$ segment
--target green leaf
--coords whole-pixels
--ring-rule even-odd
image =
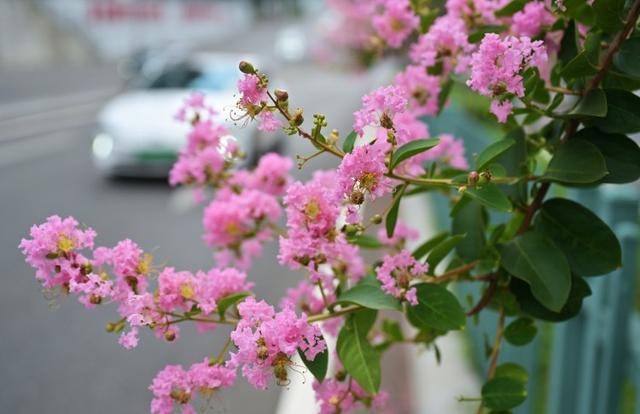
[[[604,158],[596,146],[583,140],[576,140],[572,139],[561,145],[550,161],[544,176],[547,179],[564,183],[588,184],[596,181],[602,178],[608,173],[606,167]]]
[[[555,312],[549,309],[539,302],[533,295],[529,286],[524,282],[518,279],[513,278],[510,283],[510,289],[515,295],[522,311],[531,316],[537,319],[553,322],[558,322],[565,321],[574,317],[580,312],[584,298],[591,295],[591,289],[581,276],[572,275],[571,288],[567,302],[559,312]]]
[[[400,147],[392,154],[390,164],[390,169],[393,170],[399,163],[412,157],[428,150],[434,147],[439,144],[439,139],[435,138],[430,139],[420,139],[412,141]]]
[[[457,215],[452,219],[452,234],[467,234],[466,238],[458,243],[456,247],[456,251],[459,256],[466,261],[472,261],[480,258],[486,245],[485,230],[487,223],[486,214],[481,204],[476,201],[471,201],[461,208]]]
[[[504,268],[514,276],[528,283],[536,299],[550,309],[559,312],[567,301],[571,286],[571,275],[567,260],[549,238],[539,232],[531,230],[517,237],[509,243],[502,246],[500,251]]]
[[[357,235],[349,238],[348,241],[351,243],[364,248],[370,248],[374,249],[383,247],[383,244],[375,237],[370,235],[364,234],[360,234],[362,235]]]
[[[497,366],[494,377],[503,377],[510,378],[520,382],[525,385],[528,381],[528,373],[526,369],[520,365],[512,362],[507,362]]]
[[[337,298],[336,303],[341,304],[347,303],[359,305],[371,309],[401,310],[400,302],[397,299],[381,290],[381,285],[378,280],[370,276],[366,281],[362,281],[350,289],[344,292]]]
[[[593,9],[597,25],[605,31],[611,34],[615,33],[621,29],[624,25],[623,11],[625,0],[595,0],[593,4]]]
[[[492,183],[488,183],[481,186],[467,188],[464,194],[469,196],[477,200],[481,203],[486,206],[500,211],[504,211],[508,212],[512,210],[512,205],[506,195],[501,191],[499,187]]]
[[[614,64],[618,69],[627,74],[636,77],[640,77],[640,37],[632,37],[623,42],[620,48],[614,56]]]
[[[544,203],[535,221],[535,228],[546,234],[565,255],[573,271],[582,276],[593,276],[605,274],[613,271],[622,265],[621,246],[615,235],[605,222],[587,208],[571,200],[559,198],[549,199]]]
[[[508,27],[504,25],[486,25],[478,28],[476,31],[469,35],[468,40],[471,43],[476,43],[481,41],[487,33],[500,33],[508,29]]]
[[[576,24],[574,20],[571,20],[567,26],[562,39],[561,44],[560,50],[558,54],[559,59],[563,62],[567,62],[574,58],[578,53],[579,42],[578,33],[576,29]]]
[[[394,202],[386,216],[385,224],[387,235],[390,239],[394,233],[399,211],[399,205],[405,190],[406,186],[402,185],[395,188],[394,194]]]
[[[640,132],[640,98],[631,92],[620,89],[605,89],[608,106],[607,116],[603,118],[595,118],[589,121],[591,124],[597,126],[600,130],[610,133],[623,133],[621,134]]]
[[[249,291],[243,291],[241,292],[237,292],[224,297],[217,301],[218,314],[222,317],[225,313],[228,308],[234,305],[243,299],[249,296],[253,295],[253,293]]]
[[[458,235],[454,235],[447,239],[442,242],[433,248],[429,255],[427,259],[427,263],[429,264],[429,269],[433,272],[437,266],[455,247],[459,243],[466,237],[466,234],[462,234]]]
[[[487,166],[516,143],[513,139],[509,138],[505,138],[501,140],[493,143],[483,150],[478,157],[476,161],[476,170],[480,171]]]
[[[329,353],[327,348],[322,352],[316,355],[313,360],[308,360],[303,352],[298,348],[298,353],[302,361],[309,370],[319,382],[323,381],[326,375],[328,367],[329,357]]]
[[[413,251],[412,256],[417,260],[421,259],[432,249],[441,242],[447,238],[448,232],[444,231],[444,232],[439,233],[434,236],[423,243],[419,246]]]
[[[506,328],[504,334],[505,339],[510,343],[517,346],[522,346],[531,342],[537,333],[537,328],[533,319],[526,317],[521,317],[510,323]]]
[[[464,329],[466,319],[464,311],[457,298],[449,291],[445,287],[435,284],[423,283],[416,286],[418,302],[415,306],[407,305],[407,316],[409,321],[415,326],[422,329],[428,329],[430,328],[444,331]]]
[[[381,374],[380,365],[380,355],[371,345],[366,336],[368,331],[358,324],[358,319],[352,316],[346,319],[346,321],[338,336],[336,348],[339,357],[346,371],[354,378],[357,383],[370,393],[374,394],[378,392],[380,385],[380,378]]]
[[[578,117],[586,116],[593,117],[605,117],[607,113],[607,102],[605,92],[601,89],[593,89],[579,101],[575,107],[570,111],[568,115]]]
[[[640,148],[637,143],[626,136],[621,134],[608,134],[600,131],[596,128],[590,127],[580,130],[574,137],[574,139],[583,139],[598,147],[604,158],[609,174],[602,178],[599,182],[620,184],[633,182],[640,178]]]
[[[590,61],[589,56],[586,51],[582,51],[564,66],[560,73],[563,78],[568,79],[573,79],[581,77],[590,76],[594,75],[599,71]]]
[[[511,16],[524,8],[528,0],[513,0],[505,6],[495,12],[494,15],[497,17],[504,17]]]
[[[404,340],[404,336],[399,322],[394,320],[384,319],[382,325],[382,331],[387,339],[395,342]]]
[[[448,78],[445,83],[441,86],[440,92],[438,98],[438,111],[437,115],[439,115],[441,111],[442,111],[450,93],[454,84],[453,80],[449,77]]]
[[[484,405],[491,410],[507,410],[515,407],[521,404],[526,400],[527,392],[524,384],[517,380],[507,377],[495,377],[483,385],[482,390],[482,397]]]
[[[351,153],[353,150],[355,142],[357,135],[356,131],[351,131],[345,138],[342,149],[346,153]]]

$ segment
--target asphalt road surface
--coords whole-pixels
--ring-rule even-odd
[[[71,215],[98,231],[97,245],[113,246],[120,239],[131,238],[153,254],[158,262],[188,270],[207,269],[212,265],[211,253],[201,242],[201,206],[191,204],[189,194],[180,189],[171,189],[162,181],[109,181],[98,175],[90,160],[90,141],[95,113],[109,92],[119,87],[112,64],[97,68],[49,69],[12,74],[0,74],[0,271],[2,283],[0,290],[0,404],[3,412],[68,414],[95,413],[147,413],[151,395],[147,388],[154,375],[166,364],[189,364],[218,351],[226,337],[222,330],[203,336],[184,328],[182,337],[177,344],[166,344],[145,332],[137,349],[128,352],[117,344],[117,335],[105,333],[105,323],[117,318],[113,306],[102,306],[95,310],[86,310],[72,298],[57,300],[53,307],[40,291],[32,270],[25,263],[18,249],[19,240],[27,235],[31,224],[42,222],[50,214]],[[325,111],[332,126],[348,133],[352,112],[359,106],[359,97],[375,83],[370,76],[313,68],[307,64],[287,68],[281,72],[295,104],[307,108],[308,120],[315,109]],[[267,392],[256,392],[241,378],[237,387],[223,392],[213,411],[240,414],[274,412],[279,390],[275,385]],[[287,286],[304,275],[286,271],[275,263],[276,246],[271,244],[251,271],[250,278],[256,281],[256,295],[276,304]],[[288,153],[310,153],[312,149],[295,138],[288,138]],[[309,162],[312,169],[334,164],[326,156]]]

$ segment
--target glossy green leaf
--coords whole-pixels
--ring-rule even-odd
[[[498,10],[494,13],[496,17],[504,17],[511,16],[524,8],[524,7],[528,1],[526,0],[513,0],[505,6]]]
[[[482,390],[482,399],[485,406],[492,410],[508,410],[521,404],[526,400],[527,392],[524,384],[521,382],[509,377],[495,377],[483,385]]]
[[[532,341],[537,333],[537,328],[533,319],[526,317],[522,317],[511,322],[505,329],[504,336],[507,341],[513,345],[520,346],[526,345]]]
[[[481,186],[467,188],[465,195],[469,196],[486,206],[498,210],[507,212],[512,210],[512,205],[507,197],[498,186],[492,183],[488,183]]]
[[[478,157],[476,161],[476,170],[481,171],[502,154],[510,148],[516,143],[513,139],[509,138],[505,138],[501,140],[493,143],[483,150]]]
[[[623,72],[629,75],[640,78],[640,37],[632,37],[623,42],[620,48],[614,56],[614,65]]]
[[[560,72],[561,76],[567,79],[573,79],[581,77],[590,76],[595,75],[598,71],[596,67],[590,62],[589,56],[586,51],[582,51],[566,64]]]
[[[454,235],[443,241],[432,249],[427,259],[427,263],[429,264],[429,269],[433,272],[441,261],[466,237],[466,234],[461,234],[457,235]]]
[[[568,116],[581,117],[587,116],[592,117],[605,117],[607,113],[607,102],[605,92],[601,89],[593,89],[583,97],[580,100],[574,108],[569,112]]]
[[[351,243],[364,248],[380,248],[384,246],[377,238],[377,237],[365,234],[360,234],[362,235],[357,235],[349,238],[348,241]]]
[[[453,80],[447,76],[447,79],[442,86],[439,93],[438,98],[438,110],[437,115],[439,115],[444,108],[450,93],[454,84]]]
[[[351,316],[346,321],[338,336],[336,348],[339,357],[345,369],[357,382],[361,386],[367,391],[373,394],[377,393],[379,389],[381,372],[380,367],[380,354],[372,347],[367,338],[367,329],[363,329],[358,322],[358,318]]]
[[[394,197],[394,202],[386,216],[385,224],[387,236],[390,238],[393,236],[398,217],[400,202],[404,193],[406,186],[399,186],[395,188]]]
[[[605,31],[612,34],[620,30],[624,25],[624,18],[623,11],[625,0],[595,0],[593,4],[593,8],[597,25]]]
[[[640,132],[640,98],[631,92],[620,89],[606,89],[605,92],[607,99],[608,109],[606,117],[602,118],[595,118],[589,121],[591,124],[597,126],[600,130],[610,133],[623,133],[621,134]]]
[[[536,218],[535,227],[549,237],[554,243],[565,255],[573,272],[583,276],[594,276],[609,273],[621,266],[622,261],[620,244],[612,230],[596,215],[585,207],[571,200],[559,198],[554,198],[545,202]]]
[[[240,291],[242,292],[237,292],[224,297],[220,299],[216,302],[217,304],[218,313],[221,317],[226,313],[227,309],[232,306],[239,302],[243,299],[249,296],[253,295],[253,293],[249,291]]]
[[[620,184],[633,182],[640,178],[640,148],[637,143],[626,136],[621,134],[610,134],[602,132],[596,128],[591,127],[580,130],[574,137],[574,139],[583,139],[591,143],[597,147],[603,155],[609,174],[602,178],[599,182]]]
[[[351,131],[345,138],[342,149],[346,153],[350,153],[352,152],[357,138],[357,134],[356,131]]]
[[[460,241],[456,247],[456,251],[459,256],[466,261],[472,261],[480,258],[486,245],[485,230],[487,223],[485,211],[479,202],[473,200],[464,206],[452,220],[452,234],[466,234],[466,238]]]
[[[407,316],[410,322],[415,326],[422,329],[435,329],[444,331],[464,329],[466,319],[464,311],[457,298],[449,291],[445,287],[435,284],[423,283],[416,286],[417,292],[418,304],[414,306],[407,305]]]
[[[481,41],[487,33],[500,33],[508,29],[508,27],[504,25],[487,25],[477,28],[474,32],[469,35],[468,40],[471,43],[477,43]]]
[[[420,260],[425,256],[437,245],[447,238],[449,233],[445,231],[435,235],[431,238],[427,240],[419,246],[413,251],[412,255],[416,260]]]
[[[602,178],[608,173],[606,167],[604,158],[596,146],[584,140],[571,139],[560,146],[550,161],[543,178],[564,183],[587,184],[597,181]]]
[[[395,342],[404,340],[404,336],[399,322],[394,320],[385,319],[382,324],[382,331],[387,339],[391,341],[395,341]]]
[[[568,320],[574,317],[580,312],[584,298],[591,295],[591,289],[581,276],[572,275],[571,288],[567,302],[559,312],[555,312],[549,309],[542,304],[534,297],[528,284],[525,282],[515,278],[511,280],[510,289],[515,295],[522,311],[534,318],[551,322],[559,322]]]
[[[312,374],[319,382],[323,381],[326,375],[328,367],[329,357],[329,352],[327,348],[322,352],[316,355],[313,360],[308,360],[303,352],[298,348],[298,353],[302,361]]]
[[[494,377],[507,377],[525,384],[528,382],[528,373],[526,369],[520,365],[512,362],[506,362],[508,363],[503,363],[497,366]]]
[[[502,263],[506,270],[514,276],[527,282],[531,287],[532,292],[536,299],[550,309],[559,312],[565,304],[569,296],[571,285],[571,275],[569,265],[564,255],[552,241],[540,232],[531,230],[518,236],[514,240],[500,248]]]
[[[430,139],[421,139],[415,140],[401,146],[392,154],[390,164],[390,169],[392,170],[400,163],[412,157],[428,150],[436,146],[441,141],[435,137]]]
[[[368,279],[364,279],[355,286],[339,295],[336,301],[337,304],[356,304],[371,309],[401,310],[400,302],[394,297],[381,290],[380,284],[375,278],[367,277]]]

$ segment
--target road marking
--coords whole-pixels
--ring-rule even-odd
[[[33,160],[65,151],[73,145],[76,138],[68,133],[57,132],[55,133],[47,134],[37,138],[4,145],[0,147],[0,168],[9,166],[14,164]]]
[[[13,118],[19,118],[29,116],[35,113],[39,113],[58,110],[62,107],[78,106],[105,100],[113,96],[121,89],[117,88],[105,88],[84,92],[23,101],[0,106],[0,120],[3,121]]]
[[[21,119],[20,120],[0,121],[0,143],[32,137],[47,133],[58,132],[81,127],[94,125],[96,122],[96,113],[98,108],[94,103],[89,106],[64,108],[59,112],[54,113],[34,114],[27,120]]]

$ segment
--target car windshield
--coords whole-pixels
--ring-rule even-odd
[[[178,64],[166,68],[157,76],[144,82],[143,87],[149,89],[194,89],[212,91],[219,91],[234,88],[238,78],[237,69],[234,67],[225,65],[197,68],[188,64]]]

